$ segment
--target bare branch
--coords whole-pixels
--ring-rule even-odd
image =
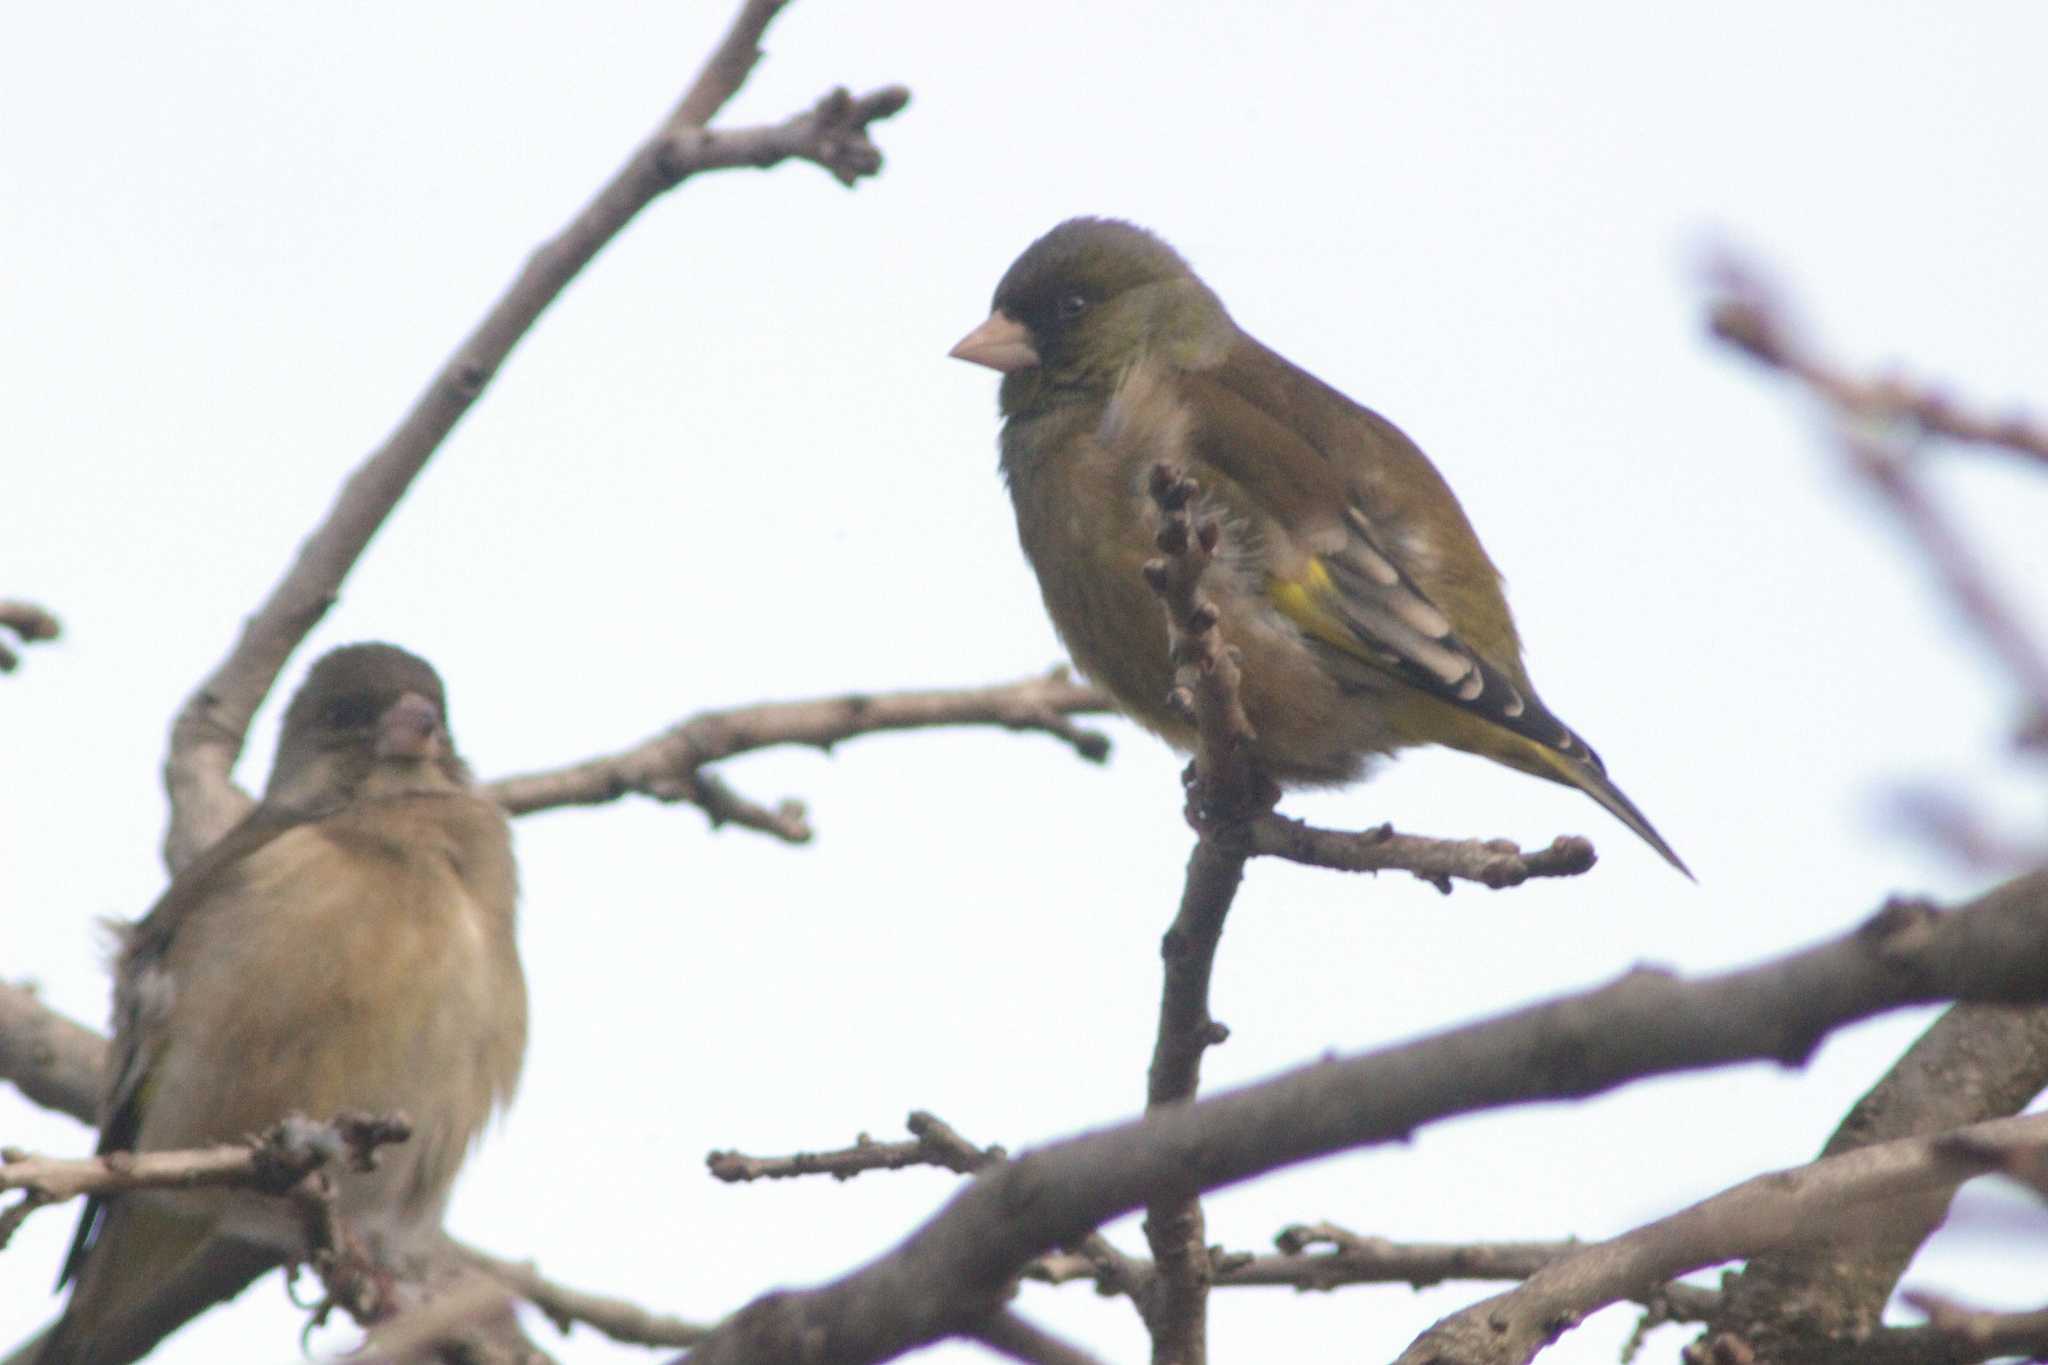
[[[1147,1113],[1187,1103],[1197,1092],[1203,1052],[1227,1039],[1229,1031],[1209,1014],[1209,991],[1216,951],[1249,854],[1245,824],[1271,814],[1279,790],[1257,766],[1250,747],[1254,733],[1242,704],[1239,653],[1220,637],[1217,607],[1201,592],[1201,581],[1222,540],[1218,520],[1191,514],[1200,488],[1175,465],[1159,461],[1152,466],[1149,488],[1160,519],[1155,542],[1162,555],[1144,564],[1144,577],[1165,608],[1175,682],[1168,702],[1196,727],[1196,754],[1187,777],[1187,815],[1199,838],[1190,857],[1178,914],[1162,940],[1163,984],[1158,1030],[1147,1080]],[[1194,1187],[1159,1191],[1148,1201],[1143,1229],[1154,1258],[1154,1271],[1134,1298],[1151,1336],[1153,1365],[1203,1365],[1207,1358],[1206,1301],[1212,1272],[1203,1212]]]
[[[2048,429],[2019,414],[1993,418],[1970,410],[1936,388],[1895,374],[1869,380],[1852,375],[1807,347],[1776,293],[1753,267],[1728,259],[1714,269],[1715,282],[1723,293],[1710,305],[1709,324],[1712,333],[1759,361],[1795,377],[1836,408],[1907,419],[1928,433],[1971,444],[1989,445],[2048,464]]]
[[[455,1288],[371,1327],[361,1348],[347,1357],[349,1365],[410,1365],[436,1358],[441,1352],[470,1347],[468,1332],[486,1320],[504,1314],[512,1297],[504,1287],[480,1275]],[[478,1365],[475,1355],[466,1351],[457,1357],[466,1365]],[[528,1365],[528,1357],[519,1357],[519,1365]]]
[[[2015,1003],[2048,998],[2048,871],[2015,880],[1953,913],[1895,903],[1848,936],[1760,966],[1687,983],[1639,969],[1611,985],[1359,1057],[1323,1062],[1230,1093],[1149,1113],[1144,1119],[1045,1146],[987,1170],[898,1247],[847,1276],[809,1292],[772,1294],[727,1321],[691,1352],[690,1365],[784,1361],[821,1342],[845,1365],[887,1359],[911,1347],[966,1330],[1000,1303],[1012,1278],[1028,1261],[1170,1191],[1207,1190],[1331,1152],[1408,1137],[1424,1122],[1499,1106],[1595,1094],[1646,1076],[1756,1059],[1799,1063],[1833,1027],[1908,1003],[1953,997]]]
[[[2003,1312],[1974,1308],[1936,1294],[1908,1291],[1901,1297],[1911,1306],[1927,1315],[1929,1328],[1952,1337],[1987,1356],[2024,1354],[2037,1360],[2048,1353],[2048,1308],[2017,1312]]]
[[[1008,1358],[1029,1365],[1100,1365],[1098,1358],[1044,1331],[1012,1311],[1006,1310],[994,1314],[967,1334]]]
[[[1913,1138],[1871,1146],[1802,1167],[1756,1177],[1671,1216],[1584,1249],[1540,1269],[1520,1287],[1471,1306],[1437,1323],[1403,1352],[1396,1365],[1502,1365],[1525,1362],[1590,1311],[1632,1296],[1639,1287],[1775,1247],[1834,1243],[1883,1228],[1898,1200],[1916,1201],[1930,1191],[1947,1191],[1987,1166],[1964,1161],[1942,1138]],[[1974,1141],[2004,1149],[2048,1143],[2048,1116],[1996,1120],[1965,1130]]]
[[[987,687],[864,694],[744,707],[694,716],[624,751],[547,771],[510,777],[487,784],[485,791],[515,816],[572,805],[604,804],[631,794],[701,806],[716,824],[728,819],[797,843],[811,837],[801,805],[786,801],[773,812],[744,801],[702,769],[712,762],[785,743],[829,750],[843,740],[881,732],[958,725],[985,725],[1046,733],[1071,745],[1085,759],[1100,762],[1109,752],[1106,737],[1073,725],[1068,716],[1108,711],[1102,695],[1057,669],[1045,675]]]
[[[534,1305],[566,1335],[577,1322],[588,1325],[612,1340],[633,1345],[687,1347],[702,1339],[710,1328],[672,1316],[653,1313],[625,1300],[572,1289],[543,1277],[531,1262],[513,1262],[472,1247],[454,1243],[457,1251],[509,1290]]]
[[[771,165],[792,157],[812,160],[848,185],[878,170],[882,159],[867,135],[869,124],[901,110],[909,96],[897,86],[856,98],[839,89],[779,125],[724,132],[703,127],[751,70],[762,30],[780,6],[750,0],[685,99],[561,233],[534,252],[516,279],[441,369],[389,437],[350,476],[323,521],[300,547],[296,560],[244,626],[231,652],[192,693],[173,722],[163,779],[173,808],[164,853],[174,871],[223,834],[252,804],[231,778],[252,718],[298,645],[337,599],[342,583],[371,539],[448,433],[478,399],[518,342],[588,262],[652,201],[699,171]]]
[[[1578,1241],[1478,1243],[1402,1243],[1359,1235],[1327,1223],[1286,1228],[1276,1237],[1279,1255],[1213,1249],[1213,1288],[1284,1287],[1306,1292],[1325,1292],[1348,1286],[1404,1284],[1418,1289],[1449,1281],[1523,1280],[1552,1262],[1576,1253],[1587,1244]],[[1720,1312],[1723,1297],[1717,1292],[1677,1282],[1639,1290],[1634,1297],[1658,1310],[1661,1320],[1713,1321]],[[1102,1284],[1098,1268],[1081,1254],[1062,1252],[1039,1257],[1027,1266],[1023,1277],[1051,1284],[1091,1281],[1106,1292],[1119,1292]],[[1132,1262],[1125,1273],[1150,1274],[1153,1268],[1146,1262]]]
[[[55,640],[61,635],[61,627],[57,618],[39,606],[23,601],[0,599],[0,630],[12,632],[23,645]],[[13,671],[19,665],[19,656],[0,635],[0,673]]]
[[[1932,1135],[2016,1113],[2048,1084],[2048,1009],[1961,1004],[1940,1017],[1850,1111],[1820,1153],[1827,1158],[1891,1139]],[[1753,1257],[1724,1283],[1729,1309],[1724,1321],[1740,1325],[1745,1338],[1775,1360],[1838,1349],[1840,1342],[1862,1340],[1880,1325],[1882,1312],[1919,1247],[1944,1221],[1952,1191],[1937,1187],[1914,1199],[1901,1199],[1889,1207],[1884,1225],[1852,1245],[1790,1248]],[[1998,1154],[1984,1152],[1975,1161],[1989,1170]]]
[[[1979,559],[1921,481],[1911,459],[1915,438],[1925,433],[2000,446],[2048,463],[2048,432],[2021,419],[1994,421],[1969,416],[1941,395],[1896,379],[1870,381],[1853,378],[1805,345],[1785,306],[1753,269],[1731,262],[1716,272],[1723,294],[1709,307],[1712,332],[1753,357],[1796,378],[1836,412],[1843,449],[1852,469],[1879,494],[1920,548],[1942,586],[2027,697],[2030,713],[2019,729],[2022,742],[2048,744],[2048,655],[2031,637],[2021,617],[2000,597]]]
[[[705,125],[738,92],[762,56],[760,42],[767,27],[788,0],[747,0],[678,105],[671,112],[663,126],[670,131]]]
[[[1250,826],[1251,852],[1318,867],[1357,872],[1406,871],[1448,893],[1455,878],[1498,889],[1519,885],[1530,878],[1574,876],[1589,871],[1597,859],[1591,842],[1581,836],[1559,836],[1547,848],[1527,853],[1509,840],[1439,839],[1397,833],[1389,823],[1358,833],[1321,829],[1275,813],[1260,818]]]
[[[358,1169],[368,1169],[375,1148],[408,1140],[411,1126],[402,1120],[386,1116],[344,1115],[326,1123],[287,1118],[252,1141],[184,1151],[122,1152],[85,1158],[0,1157],[0,1190],[24,1190],[45,1204],[89,1194],[108,1195],[136,1190],[228,1186],[280,1193],[331,1161],[345,1161]]]
[[[44,1006],[31,988],[0,983],[0,1078],[14,1083],[30,1101],[96,1126],[107,1042],[101,1035]]]
[[[712,1151],[706,1158],[713,1177],[727,1183],[744,1183],[764,1179],[785,1179],[824,1173],[842,1181],[868,1171],[928,1166],[969,1174],[1006,1155],[1001,1147],[975,1148],[944,1122],[920,1110],[911,1114],[906,1124],[915,1136],[910,1142],[882,1143],[862,1133],[851,1147],[819,1153],[800,1152],[787,1157],[755,1157],[734,1151]]]

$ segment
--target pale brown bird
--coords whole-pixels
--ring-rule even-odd
[[[149,913],[125,932],[117,958],[113,1041],[98,1151],[169,1150],[240,1140],[294,1113],[321,1120],[344,1110],[408,1115],[413,1137],[381,1151],[376,1172],[339,1175],[340,1213],[376,1257],[388,1262],[422,1248],[436,1233],[457,1171],[490,1115],[510,1100],[522,1065],[527,1031],[526,989],[515,942],[516,873],[505,814],[477,792],[449,734],[442,682],[426,661],[388,644],[355,644],[321,658],[288,707],[272,775],[258,808],[176,877]],[[89,1202],[59,1281],[74,1286],[62,1318],[15,1360],[45,1365],[114,1365],[140,1358],[180,1324],[305,1248],[295,1218],[283,1202],[246,1192],[194,1191],[116,1196]]]

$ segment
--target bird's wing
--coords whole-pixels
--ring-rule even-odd
[[[1604,771],[1598,756],[1503,664],[1491,660],[1465,638],[1449,611],[1426,591],[1370,510],[1374,492],[1363,480],[1380,473],[1410,484],[1420,476],[1426,495],[1442,489],[1441,479],[1400,431],[1247,337],[1220,366],[1182,374],[1182,388],[1194,412],[1191,441],[1198,461],[1226,478],[1290,543],[1267,546],[1268,594],[1277,609],[1324,649],[1333,671],[1349,688],[1383,694],[1393,680],[1541,747],[1570,763]],[[1496,581],[1485,586],[1487,624],[1511,632]],[[1471,535],[1460,513],[1445,534]]]
[[[112,1042],[108,1066],[108,1083],[101,1107],[98,1154],[134,1149],[149,1100],[153,1071],[163,1047],[163,1027],[177,989],[164,962],[182,925],[198,914],[239,864],[285,831],[311,817],[260,806],[185,868],[141,919],[125,929],[117,958]],[[59,1288],[80,1275],[106,1214],[106,1198],[96,1195],[88,1198],[58,1280]]]

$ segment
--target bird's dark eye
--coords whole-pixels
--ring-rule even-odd
[[[336,698],[329,702],[323,710],[322,720],[331,728],[348,730],[366,728],[376,720],[378,712],[374,698],[359,694]]]
[[[1055,304],[1057,317],[1062,321],[1070,321],[1079,316],[1088,306],[1088,299],[1080,293],[1070,293],[1060,297]]]

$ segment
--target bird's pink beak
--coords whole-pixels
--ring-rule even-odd
[[[376,752],[379,758],[403,757],[421,760],[434,760],[442,757],[445,749],[442,719],[439,709],[430,699],[416,692],[406,692],[379,717]]]
[[[1006,374],[1035,366],[1041,361],[1032,345],[1029,329],[999,309],[992,312],[986,320],[960,340],[948,353],[951,357],[982,365]]]

